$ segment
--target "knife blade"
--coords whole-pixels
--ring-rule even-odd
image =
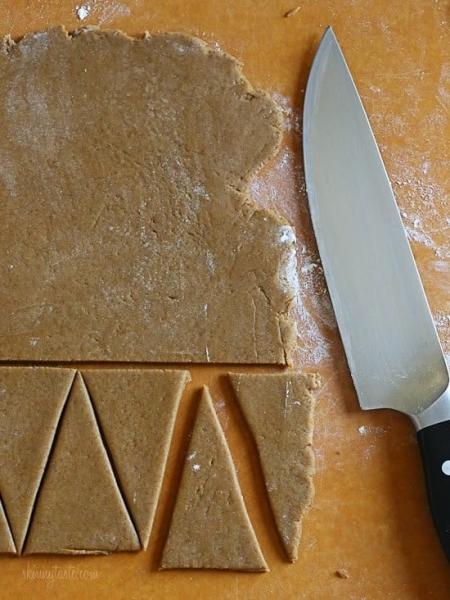
[[[416,429],[423,462],[429,507],[446,556],[450,561],[450,405],[449,374],[435,326],[384,164],[359,95],[333,30],[330,26],[325,32],[314,59],[306,88],[303,127],[303,146],[306,186],[313,226],[326,281],[353,381],[362,409],[391,408],[410,416]]]

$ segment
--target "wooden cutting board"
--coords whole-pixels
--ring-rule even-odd
[[[297,227],[300,288],[298,311],[299,348],[294,369],[320,371],[323,382],[317,401],[315,439],[317,467],[315,502],[304,523],[298,563],[287,563],[272,523],[255,453],[223,374],[229,369],[211,366],[191,368],[193,379],[182,401],[154,529],[148,552],[100,557],[50,557],[0,558],[2,573],[1,598],[189,598],[364,599],[447,600],[450,596],[450,568],[438,543],[427,508],[419,454],[412,426],[404,416],[388,411],[362,412],[358,405],[323,280],[308,213],[302,171],[301,130],[304,89],[314,53],[326,26],[332,24],[346,57],[380,145],[424,283],[446,355],[450,358],[450,181],[448,167],[450,156],[450,6],[443,0],[340,0],[279,0],[225,0],[88,0],[84,3],[64,0],[0,0],[0,33],[16,37],[61,23],[70,31],[83,26],[97,25],[140,36],[143,32],[177,31],[192,34],[239,58],[252,85],[267,90],[281,106],[285,117],[285,138],[279,156],[257,176],[252,186],[254,199],[286,215]],[[197,571],[157,572],[163,543],[166,536],[196,396],[201,385],[208,383],[235,461],[247,506],[271,572],[264,575]]]

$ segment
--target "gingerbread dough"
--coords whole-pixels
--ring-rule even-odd
[[[141,550],[139,540],[120,493],[103,444],[88,393],[81,375],[77,373],[65,408],[50,459],[37,498],[32,520],[23,554],[44,553],[89,554],[103,554],[115,551]]]
[[[5,514],[3,506],[0,501],[0,553],[5,554],[17,554],[17,552],[7,520]]]
[[[0,367],[0,493],[18,553],[21,553],[36,497],[47,463],[58,423],[75,375],[75,370],[44,367],[40,368],[26,367]]]
[[[132,39],[121,33],[87,29],[70,36],[61,27],[25,36],[18,44],[5,37],[0,42],[0,202],[3,211],[0,226],[0,360],[57,361],[99,360],[165,362],[288,363],[294,337],[293,323],[287,316],[295,297],[295,240],[293,230],[284,220],[250,202],[249,187],[253,174],[275,154],[281,137],[279,110],[268,96],[251,88],[234,59],[187,36],[168,34]]]
[[[214,410],[208,389],[204,387],[189,446],[181,482],[168,537],[163,554],[161,568],[206,568],[261,572],[269,570],[262,554],[245,507],[229,449],[224,435]]]
[[[166,371],[150,369],[100,369],[96,370],[83,370],[82,375],[86,384],[98,418],[129,511],[136,527],[143,551],[147,548],[163,477],[175,419],[181,396],[190,376],[188,371]]]
[[[311,391],[316,389],[321,384],[317,374],[304,375],[292,373],[274,374],[231,374],[230,377],[237,397],[254,438],[258,450],[266,488],[274,517],[285,550],[292,563],[297,560],[298,548],[302,527],[302,519],[311,504],[314,493],[313,481],[314,467],[314,456],[312,448],[314,397]]]

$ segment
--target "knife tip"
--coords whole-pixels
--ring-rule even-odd
[[[337,42],[337,38],[336,37],[333,29],[331,25],[328,25],[325,30],[323,37],[323,41],[328,40],[332,40],[336,42]]]

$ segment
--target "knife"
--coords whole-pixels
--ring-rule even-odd
[[[326,281],[355,388],[362,409],[392,408],[408,415],[416,428],[425,474],[428,502],[435,526],[448,560],[450,560],[450,407],[449,374],[433,320],[383,162],[360,98],[333,30],[329,27],[324,34],[313,63],[307,85],[304,108],[303,143],[306,186],[313,226]]]

